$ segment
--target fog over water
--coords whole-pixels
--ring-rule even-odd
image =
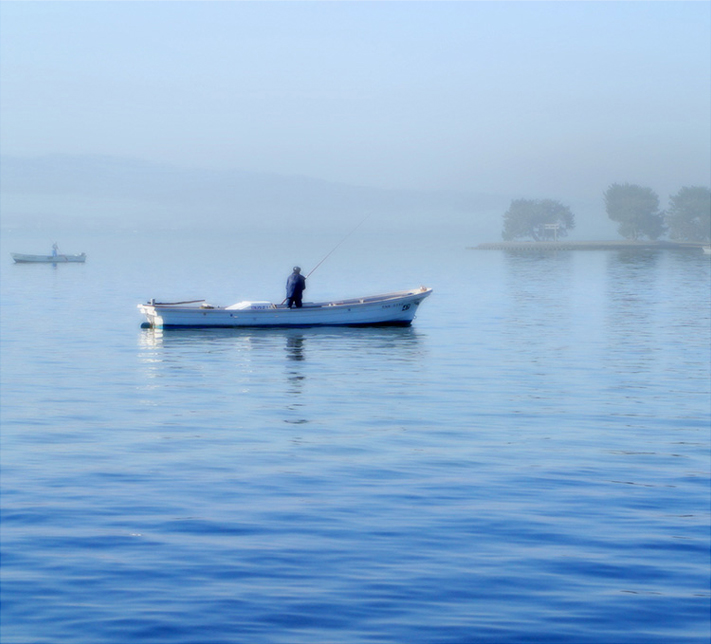
[[[613,182],[639,183],[656,190],[664,208],[670,195],[687,185],[708,185],[710,171],[710,22],[708,2],[570,3],[508,2],[414,3],[6,3],[0,4],[0,130],[2,221],[5,228],[63,226],[228,227],[287,226],[346,228],[367,213],[388,228],[450,226],[478,242],[500,237],[502,214],[513,198],[553,198],[568,204],[578,219],[573,239],[615,236],[604,212],[602,193]]]

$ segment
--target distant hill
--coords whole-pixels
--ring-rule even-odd
[[[371,213],[382,213],[407,223],[409,217],[480,215],[496,210],[498,218],[508,199],[500,196],[447,192],[392,190],[330,182],[313,178],[241,171],[218,171],[186,168],[125,158],[101,156],[57,155],[30,158],[4,155],[0,157],[0,191],[3,203],[3,223],[48,219],[104,221],[115,219],[131,225],[152,223],[177,225],[247,223],[269,222],[273,224],[294,222],[305,216],[312,223],[326,223]]]

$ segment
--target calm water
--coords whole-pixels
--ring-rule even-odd
[[[308,272],[339,239],[340,233],[273,240],[269,236],[89,234],[59,240],[64,251],[89,253],[85,266],[14,266],[8,252],[45,252],[54,240],[43,235],[7,233],[2,238],[2,619],[2,644],[438,643],[707,644],[710,634],[710,287],[711,261],[698,251],[513,253],[468,250],[462,235],[379,236],[363,231],[345,244],[309,279],[308,300],[428,285],[434,288],[411,329],[179,332],[142,331],[136,304],[151,298],[207,298],[214,303],[283,298],[283,284],[295,261]]]

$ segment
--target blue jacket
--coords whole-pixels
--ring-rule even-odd
[[[306,281],[305,277],[298,273],[294,272],[289,276],[287,281],[286,286],[287,297],[293,297],[295,294],[300,295],[305,289],[306,285]]]

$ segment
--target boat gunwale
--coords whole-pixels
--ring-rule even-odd
[[[168,303],[151,303],[139,304],[138,308],[143,311],[151,308],[155,311],[169,311],[204,312],[215,311],[256,315],[279,311],[291,310],[292,312],[309,311],[316,309],[329,309],[385,303],[415,297],[426,297],[432,292],[432,288],[422,287],[420,289],[394,292],[372,296],[368,296],[321,302],[304,302],[302,307],[290,309],[284,303],[278,304],[270,303],[269,307],[254,309],[232,309],[228,306],[204,306],[205,300],[195,300],[196,305],[200,301],[200,306],[183,306],[184,302],[172,304]]]

